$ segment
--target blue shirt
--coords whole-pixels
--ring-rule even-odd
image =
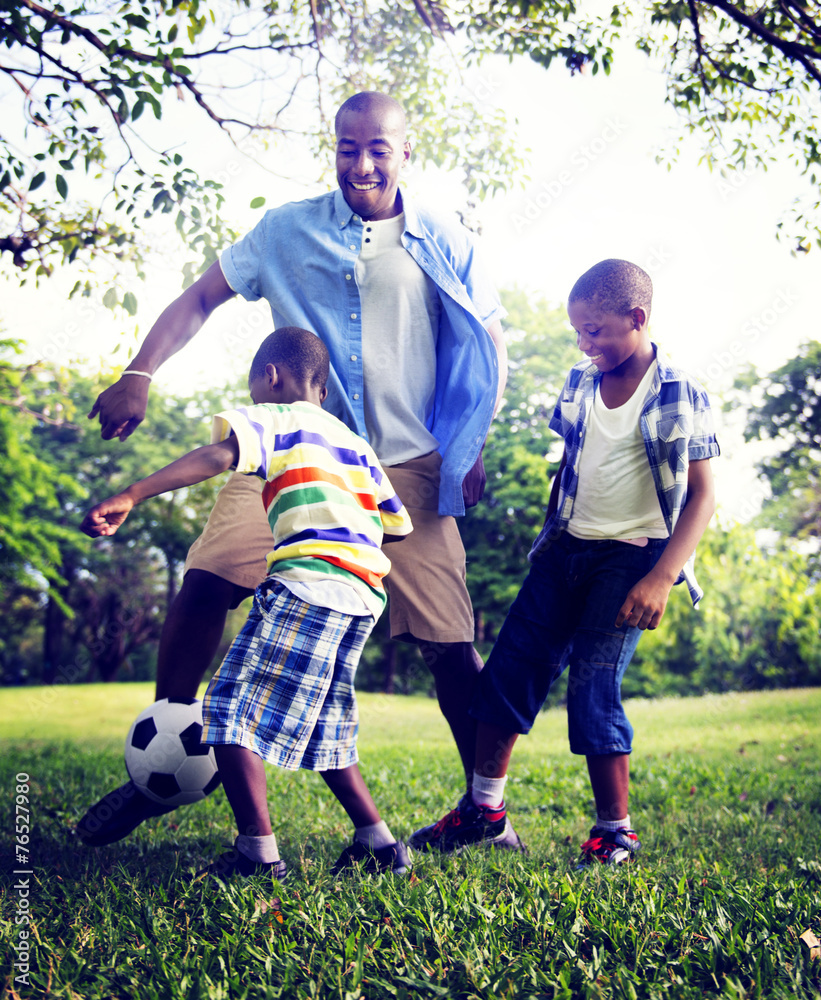
[[[223,253],[219,261],[230,288],[250,301],[265,298],[271,306],[274,326],[300,326],[321,335],[331,355],[331,375],[324,407],[367,440],[364,412],[361,305],[354,267],[363,241],[363,225],[339,190],[270,210],[250,233]],[[506,313],[478,261],[470,233],[456,223],[445,222],[404,198],[405,227],[401,238],[403,246],[438,288],[442,306],[438,338],[434,403],[429,428],[442,455],[439,514],[463,515],[462,481],[478,457],[492,418],[499,378],[496,349],[485,327]]]
[[[684,372],[672,366],[654,344],[658,369],[640,412],[640,427],[658,499],[667,529],[671,535],[686,501],[689,462],[717,457],[720,452],[714,430],[709,401],[705,390]],[[592,362],[584,359],[570,370],[550,422],[550,428],[564,438],[566,461],[559,484],[558,502],[555,510],[546,521],[529,554],[530,561],[569,525],[579,481],[579,464],[584,443],[588,414],[593,405],[596,389],[602,374]],[[676,583],[686,581],[694,606],[704,595],[695,578],[693,552]]]

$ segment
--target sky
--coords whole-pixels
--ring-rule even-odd
[[[547,71],[526,60],[489,62],[463,80],[478,105],[505,109],[528,156],[528,179],[520,186],[480,203],[474,211],[483,228],[479,246],[499,287],[518,285],[561,308],[575,279],[598,260],[613,256],[632,260],[650,273],[655,289],[651,335],[678,364],[694,373],[714,396],[728,387],[739,366],[751,363],[768,372],[796,354],[800,343],[819,336],[810,312],[818,282],[818,252],[793,257],[790,244],[775,240],[776,224],[805,184],[786,163],[765,171],[723,177],[698,164],[700,150],[695,141],[687,142],[671,170],[655,162],[658,151],[673,146],[680,122],[665,101],[664,77],[645,57],[628,48],[618,53],[611,76],[569,73],[559,65]],[[180,292],[182,258],[164,251],[166,215],[154,232],[159,260],[148,270],[148,282],[133,288],[141,306],[135,322],[125,324],[93,300],[67,301],[75,274],[53,277],[37,291],[5,285],[0,312],[7,334],[25,338],[31,355],[57,360],[86,359],[92,364],[120,362],[145,334],[160,311]],[[224,182],[225,215],[241,232],[250,228],[265,210],[249,208],[252,198],[265,195],[267,207],[320,192],[314,165],[294,149],[268,172],[244,158],[210,129],[194,128],[191,108],[171,108],[164,125],[177,130],[185,156],[193,155],[201,174]],[[159,371],[156,384],[179,393],[226,380],[226,373],[242,373],[255,343],[271,326],[266,306],[235,301],[219,309],[192,343]],[[764,494],[752,467],[761,450],[744,443],[737,421],[717,412],[723,456],[715,463],[720,509],[725,522],[750,520]],[[404,185],[417,197],[447,213],[465,204],[458,181],[412,160]]]

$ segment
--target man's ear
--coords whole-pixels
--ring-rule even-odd
[[[327,386],[323,386],[319,394],[320,403],[323,403],[327,397],[328,393]]]
[[[631,316],[633,323],[634,329],[641,330],[647,322],[647,314],[643,308],[644,307],[636,306],[631,312]]]
[[[405,141],[403,148],[404,158],[403,162],[403,166],[407,164],[411,160],[412,149],[411,145],[409,141]]]
[[[281,380],[277,367],[272,363],[266,364],[265,373],[269,386],[273,388],[278,385]]]

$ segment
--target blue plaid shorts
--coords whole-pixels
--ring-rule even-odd
[[[354,677],[362,648],[374,625],[374,617],[349,615],[303,602],[278,581],[268,579],[255,591],[253,607],[246,622],[209,685],[203,700],[203,743],[213,745],[239,745],[251,750],[268,762],[287,769],[330,770],[349,767],[357,762],[358,713],[354,690]]]

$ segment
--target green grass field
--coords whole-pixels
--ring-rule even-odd
[[[222,789],[204,802],[150,821],[120,844],[89,850],[72,837],[73,826],[89,803],[124,780],[122,745],[127,727],[153,696],[150,684],[0,690],[0,743],[4,800],[2,932],[2,996],[88,998],[428,998],[586,998],[817,997],[821,988],[821,963],[799,938],[808,929],[821,938],[821,690],[801,690],[628,703],[636,734],[630,811],[645,848],[634,866],[576,872],[578,848],[590,825],[592,802],[583,761],[568,754],[563,709],[550,709],[517,748],[506,793],[511,817],[531,852],[525,858],[478,851],[453,858],[418,856],[412,878],[330,877],[328,868],[351,837],[346,818],[316,774],[269,771],[269,800],[275,831],[291,872],[276,899],[254,884],[226,890],[189,879],[233,838],[232,819]],[[361,765],[383,814],[397,835],[404,836],[451,808],[460,794],[456,754],[434,701],[362,694]],[[29,774],[31,822],[29,896],[14,884],[14,817],[17,772]],[[28,982],[15,981],[14,960],[28,956]]]

